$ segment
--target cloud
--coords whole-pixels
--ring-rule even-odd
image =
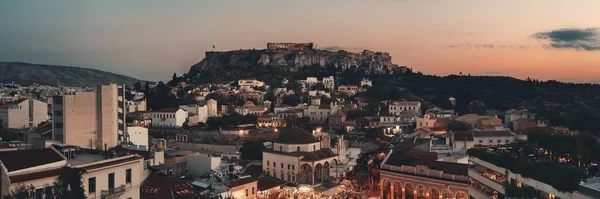
[[[545,40],[549,41],[549,44],[545,45],[544,48],[561,49],[570,49],[590,51],[600,51],[600,29],[596,28],[588,28],[584,29],[560,29],[554,30],[547,32],[542,32],[536,33],[532,35],[533,38],[539,40]]]
[[[463,44],[459,44],[447,45],[446,47],[450,48],[463,49],[526,49],[531,47],[528,45],[513,45],[493,44],[475,44],[465,43]]]

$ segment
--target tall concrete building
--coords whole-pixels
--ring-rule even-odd
[[[59,141],[65,144],[78,146],[89,149],[107,150],[117,145],[126,136],[126,123],[125,98],[125,90],[124,86],[113,84],[108,85],[98,85],[96,92],[78,92],[73,95],[55,96],[53,99],[54,104],[52,113],[53,117],[53,140]]]
[[[36,127],[39,124],[48,120],[48,107],[47,103],[34,99],[21,99],[16,101],[0,106],[0,122],[2,122],[4,127],[13,129],[30,128]]]

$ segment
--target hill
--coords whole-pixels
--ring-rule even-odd
[[[0,82],[8,83],[9,82],[13,82],[24,85],[29,85],[35,83],[46,85],[51,85],[74,86],[85,87],[94,86],[100,84],[116,83],[123,84],[132,85],[140,80],[130,77],[113,73],[92,69],[66,66],[46,65],[15,62],[0,62]]]
[[[302,78],[309,74],[317,74],[317,75],[334,73],[335,74],[350,71],[358,72],[364,75],[377,74],[387,74],[399,71],[406,70],[406,67],[402,67],[392,63],[391,57],[388,53],[365,50],[359,53],[353,53],[341,50],[335,52],[315,49],[299,51],[291,50],[276,50],[264,49],[262,50],[239,50],[223,52],[206,52],[205,58],[198,63],[192,66],[187,76],[195,83],[222,82],[232,81],[241,78],[254,78],[268,82],[272,84],[285,78],[291,78],[295,79]]]
[[[461,114],[474,113],[503,115],[504,111],[515,108],[525,108],[549,120],[552,125],[563,125],[571,129],[587,131],[600,136],[600,85],[567,83],[555,81],[522,80],[510,77],[490,76],[460,76],[456,75],[444,76],[427,75],[413,72],[409,69],[392,64],[388,53],[377,53],[370,51],[359,53],[349,53],[344,51],[332,52],[316,50],[307,51],[241,50],[225,52],[208,52],[206,58],[191,68],[187,76],[193,83],[202,83],[237,80],[243,78],[255,78],[276,87],[281,86],[281,79],[297,80],[312,76],[317,77],[336,76],[336,84],[358,84],[362,78],[370,78],[374,85],[364,93],[359,93],[369,101],[368,111],[372,114],[378,110],[377,104],[383,100],[418,100],[424,102],[426,107],[436,106],[455,110]],[[451,105],[449,97],[456,98],[456,106]]]

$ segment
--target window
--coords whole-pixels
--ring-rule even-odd
[[[280,151],[283,151],[282,146],[280,146]]]
[[[287,166],[288,171],[290,169],[291,165],[289,163]]]
[[[245,195],[248,196],[248,189],[245,190]]]
[[[270,176],[270,171],[267,171],[266,174],[268,176]]]
[[[282,162],[281,164],[281,168],[283,169],[284,168],[284,164]]]
[[[55,122],[54,124],[54,128],[63,128],[63,123],[61,122]]]
[[[285,180],[283,171],[281,174],[281,179],[284,180]]]
[[[270,165],[268,160],[266,166],[267,164],[267,167]]]
[[[110,173],[109,175],[108,173],[108,189],[110,190],[114,190],[115,184],[115,175],[114,173]]]
[[[126,183],[131,183],[132,179],[131,172],[132,170],[131,169],[127,169],[126,172]]]
[[[273,167],[276,167],[276,162],[273,162]]]
[[[54,115],[56,116],[54,117],[60,117],[64,115],[62,114],[63,112],[59,110],[56,110]]]
[[[316,151],[316,145],[313,145],[313,151]]]
[[[297,150],[297,152],[300,152],[300,147],[298,145]]]
[[[253,186],[252,191],[251,193],[254,194],[255,190],[255,188]]]
[[[88,180],[88,189],[89,191],[87,192],[91,193],[95,193],[96,189],[96,178],[94,177],[90,178]]]
[[[292,165],[292,170],[295,170],[295,165]]]

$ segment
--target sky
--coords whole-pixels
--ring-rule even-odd
[[[219,50],[265,48],[267,42],[313,42],[320,48],[337,46],[349,49],[366,49],[389,52],[393,62],[425,73],[441,75],[464,73],[475,75],[500,75],[521,78],[531,77],[539,79],[580,80],[600,79],[600,0],[486,0],[305,0],[206,0],[182,1],[138,0],[119,1],[115,0],[93,1],[68,0],[58,1],[36,1],[0,0],[0,61],[11,61],[74,66],[98,69],[153,81],[170,79],[174,71],[178,74],[187,72],[192,65],[202,60],[205,51],[212,50],[212,44]]]

